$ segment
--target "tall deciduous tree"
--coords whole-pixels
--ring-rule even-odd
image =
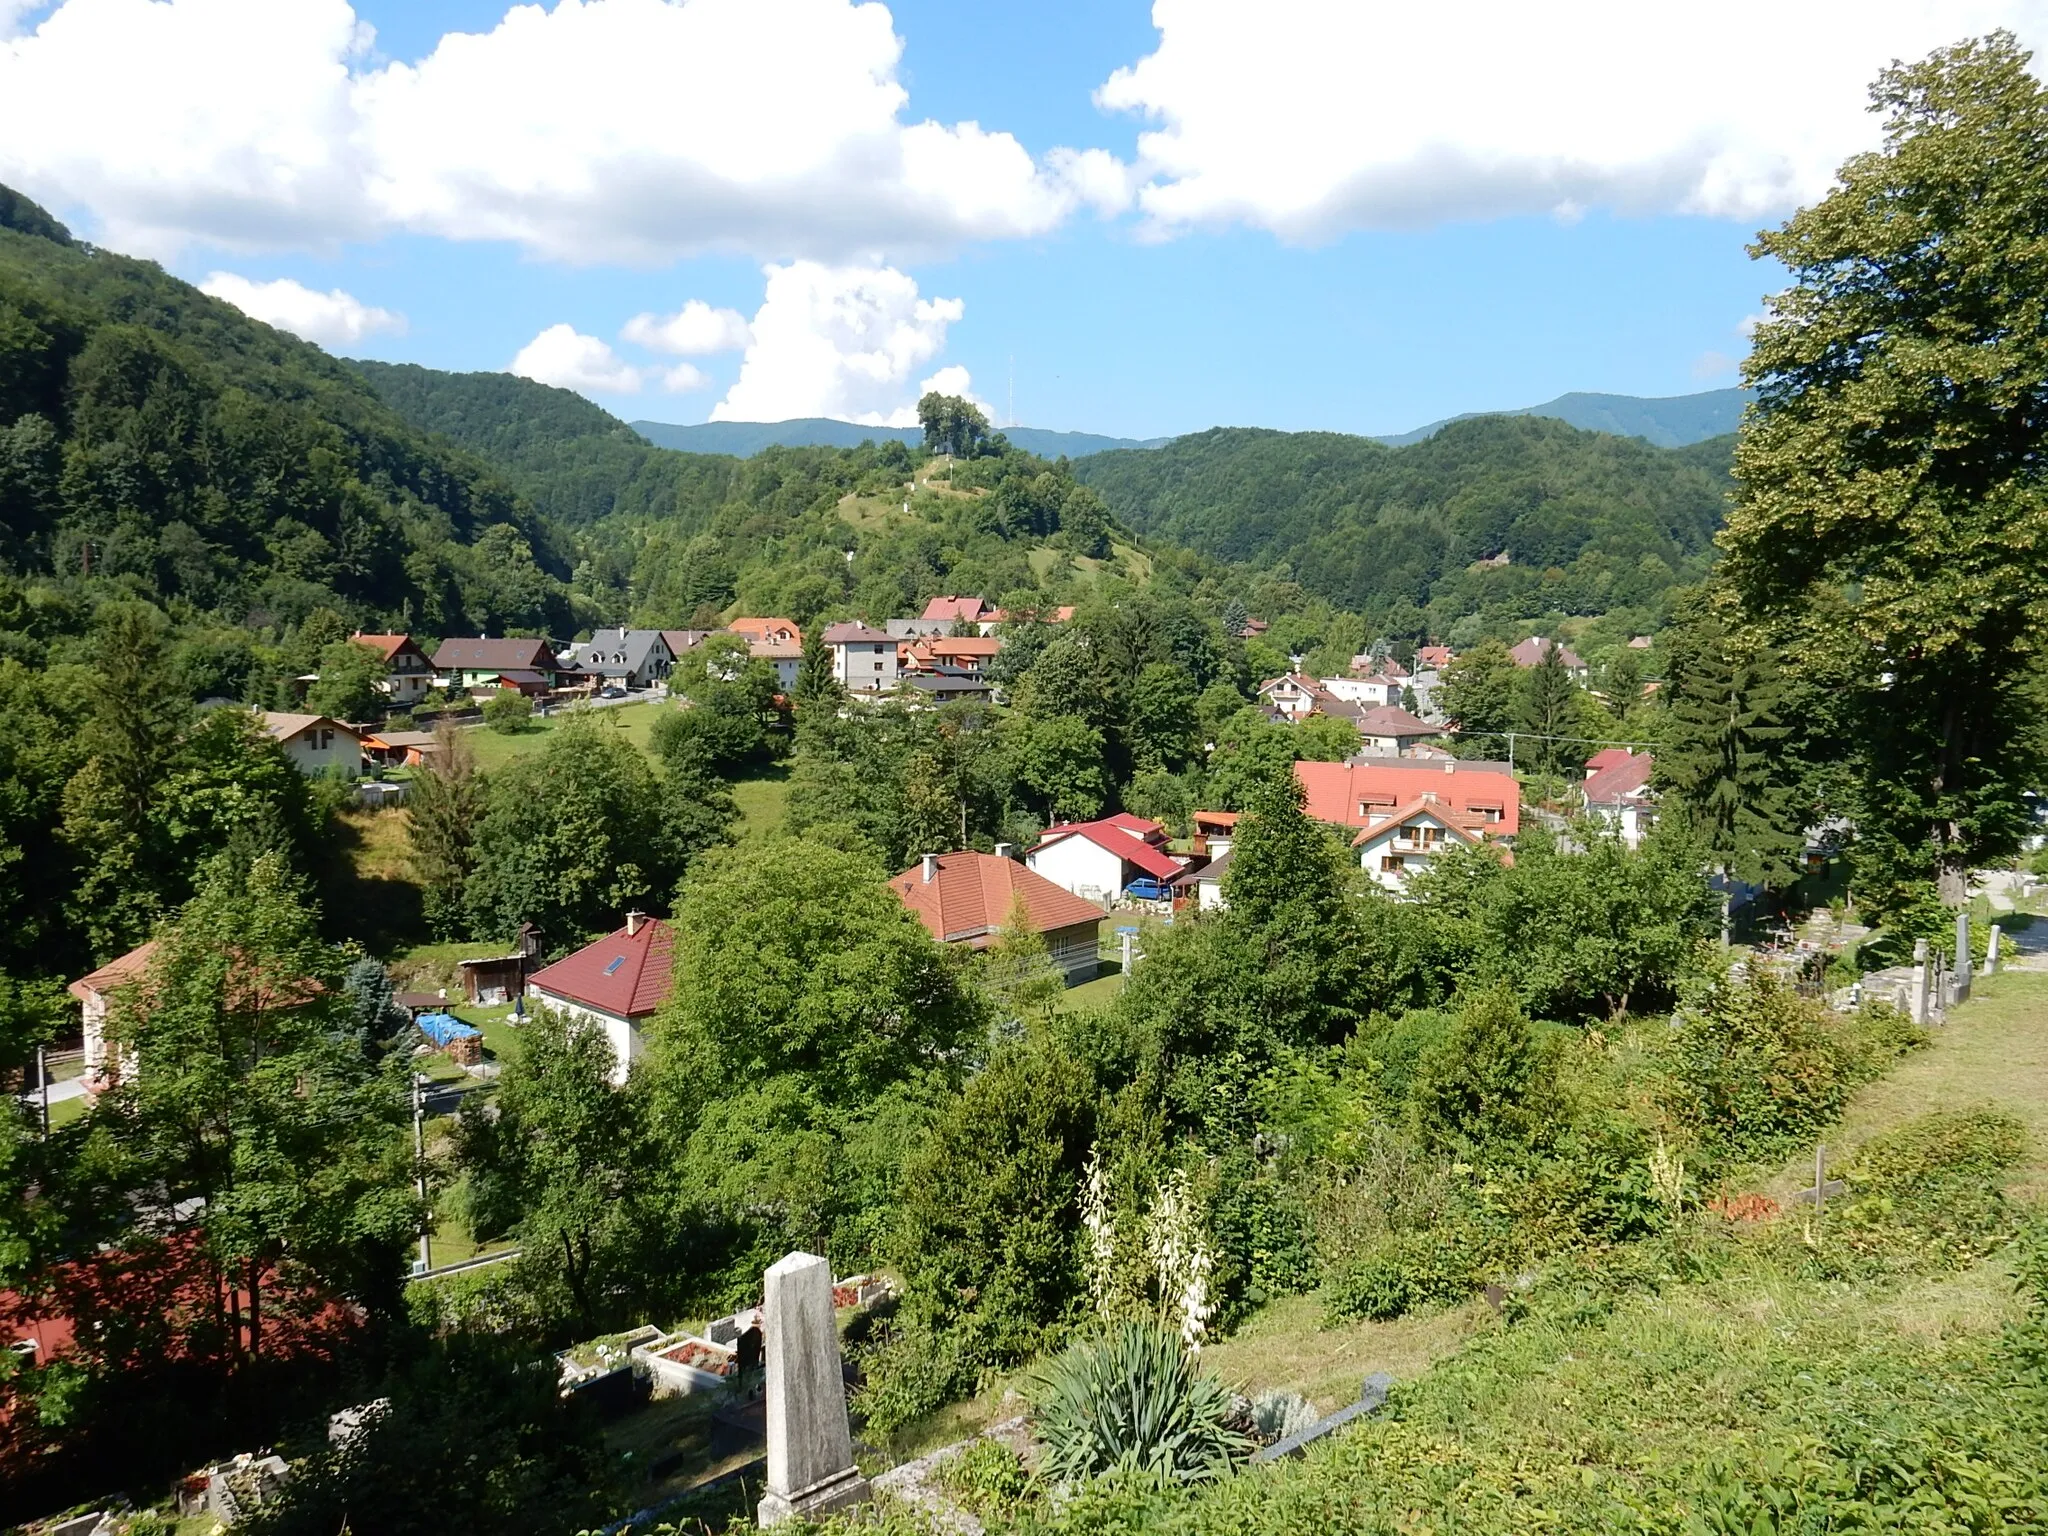
[[[385,662],[373,648],[352,640],[341,640],[325,646],[318,656],[318,680],[307,690],[306,703],[310,711],[344,721],[369,721],[380,714],[385,700],[378,686],[386,676]]]
[[[1751,614],[1786,619],[1795,637],[1793,653],[1842,651],[1855,657],[1846,706],[1857,728],[1861,832],[1918,849],[1948,901],[1961,901],[1970,864],[2012,852],[2029,821],[2020,795],[2038,782],[2042,757],[2030,690],[2048,628],[2048,246],[2048,96],[2013,37],[2003,31],[1883,72],[1872,93],[1886,120],[1883,149],[1847,161],[1834,190],[1752,247],[1786,266],[1793,279],[1756,332],[1744,379],[1759,391],[1737,450],[1738,501],[1723,538],[1729,572]]]
[[[1445,671],[1436,701],[1447,717],[1458,726],[1460,734],[1454,738],[1455,749],[1461,757],[1499,759],[1507,756],[1505,733],[1517,727],[1517,708],[1522,686],[1521,674],[1502,641],[1487,640],[1458,656]]]
[[[483,811],[483,783],[476,773],[473,753],[460,730],[445,724],[437,729],[435,746],[412,783],[406,806],[413,873],[422,887],[424,915],[437,935],[452,939],[465,929],[467,921],[466,886],[476,861],[475,829]]]

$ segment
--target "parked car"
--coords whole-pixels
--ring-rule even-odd
[[[619,686],[613,685],[602,688],[599,693],[599,697],[609,699],[619,699],[627,697],[627,690]]]

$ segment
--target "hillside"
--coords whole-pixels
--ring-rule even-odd
[[[322,606],[360,622],[406,619],[429,632],[466,628],[554,627],[567,623],[570,552],[549,526],[474,458],[433,441],[404,421],[336,360],[143,262],[74,243],[59,223],[26,199],[0,195],[0,561],[21,572],[88,571],[129,580],[145,592],[238,617],[260,613],[287,624]]]
[[[1425,441],[1399,448],[1340,434],[1218,429],[1186,437],[1153,452],[1110,452],[1077,462],[1074,475],[1100,493],[1116,516],[1138,530],[1225,560],[1286,567],[1311,591],[1346,609],[1379,608],[1401,600],[1443,610],[1445,622],[1493,603],[1543,596],[1567,612],[1597,612],[1617,605],[1654,603],[1662,590],[1701,571],[1722,513],[1725,478],[1712,468],[1726,453],[1710,444],[1673,452],[1535,417],[1489,416],[1453,423]]]
[[[1672,397],[1645,397],[1579,392],[1566,393],[1545,404],[1505,411],[1464,413],[1400,434],[1382,436],[1378,440],[1392,446],[1403,446],[1428,439],[1453,421],[1466,421],[1478,415],[1535,416],[1560,420],[1580,429],[1641,438],[1659,447],[1676,448],[1735,432],[1751,392],[1733,388]]]
[[[632,422],[632,430],[660,446],[692,453],[751,456],[773,446],[798,447],[816,446],[855,447],[865,441],[898,441],[914,446],[922,442],[922,429],[869,426],[826,418],[802,418],[773,423],[723,422],[676,424],[647,421]],[[1134,449],[1160,446],[1171,438],[1142,440],[1024,427],[1002,429],[1011,446],[1043,458],[1076,457],[1117,449]]]

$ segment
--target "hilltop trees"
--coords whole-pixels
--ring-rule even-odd
[[[1744,378],[1760,392],[1737,451],[1738,502],[1723,538],[1727,574],[1750,617],[1779,625],[1788,657],[1837,665],[1846,684],[1839,702],[1856,748],[1856,822],[1870,852],[1934,878],[1949,903],[1960,902],[1969,865],[2012,852],[2029,820],[2020,793],[2038,784],[2043,761],[2037,686],[2048,628],[2048,496],[2041,469],[2048,442],[2048,337],[2039,315],[2048,269],[2048,97],[2011,34],[2001,32],[1883,72],[1872,99],[1887,115],[1883,149],[1849,160],[1830,194],[1758,240],[1753,254],[1781,261],[1794,277],[1756,333]]]
[[[928,452],[950,454],[957,458],[973,458],[989,440],[990,428],[986,415],[971,401],[933,391],[925,394],[917,404],[917,416],[924,433],[924,446]]]

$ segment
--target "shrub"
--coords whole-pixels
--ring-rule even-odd
[[[984,1518],[998,1515],[1014,1507],[1028,1493],[1031,1481],[1016,1453],[999,1440],[981,1437],[971,1442],[963,1451],[939,1464],[935,1479],[961,1505]]]
[[[524,729],[530,721],[533,711],[532,700],[516,692],[502,691],[482,704],[481,712],[484,723],[492,731],[503,734],[515,734]]]
[[[1314,1403],[1294,1392],[1277,1390],[1261,1394],[1250,1403],[1249,1416],[1253,1430],[1261,1438],[1270,1443],[1301,1432],[1318,1422],[1321,1416]]]
[[[1150,1321],[1123,1323],[1101,1336],[1075,1344],[1054,1359],[1034,1380],[1034,1420],[1045,1450],[1043,1469],[1048,1476],[1065,1484],[1100,1477],[1167,1483],[1207,1482],[1225,1477],[1250,1450],[1250,1441],[1231,1426],[1232,1396],[1215,1378],[1200,1372],[1174,1335]]]
[[[1466,999],[1453,1027],[1423,1051],[1415,1069],[1411,1093],[1412,1114],[1425,1146],[1474,1148],[1505,1141],[1528,1143],[1538,1138],[1555,1120],[1554,1091],[1558,1061],[1556,1048],[1537,1034],[1507,988],[1497,987]]]
[[[975,1361],[957,1333],[938,1330],[918,1322],[904,1325],[860,1353],[865,1380],[851,1403],[869,1433],[886,1437],[932,1413],[973,1388],[976,1377]]]
[[[1392,1319],[1424,1305],[1459,1301],[1472,1294],[1483,1280],[1491,1256],[1486,1247],[1473,1241],[1476,1233],[1450,1225],[1443,1228],[1399,1233],[1335,1273],[1325,1290],[1325,1302],[1333,1318]]]

